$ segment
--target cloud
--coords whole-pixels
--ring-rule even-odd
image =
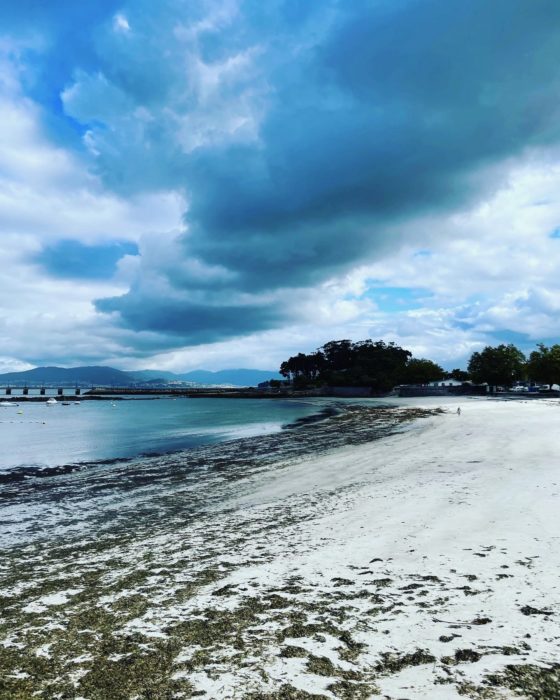
[[[531,350],[537,341],[558,342],[560,335],[557,319],[560,288],[557,272],[560,261],[560,241],[549,236],[560,220],[560,170],[558,166],[532,162],[516,170],[509,178],[508,186],[482,204],[458,215],[431,217],[417,223],[421,239],[430,242],[431,250],[418,255],[418,249],[412,244],[361,271],[365,288],[376,286],[372,298],[386,294],[385,290],[394,288],[404,290],[400,295],[409,305],[400,312],[390,309],[382,325],[374,328],[380,332],[385,328],[394,331],[405,345],[418,344],[430,349],[432,354],[444,363],[457,358],[464,362],[471,351],[496,342],[518,342],[524,351]],[[439,342],[436,335],[445,330],[446,345]],[[437,237],[429,234],[434,230],[438,231]],[[379,308],[386,309],[384,299]],[[431,329],[425,324],[434,321]]]
[[[559,134],[557,44],[554,18],[560,21],[560,6],[550,1],[537,8],[528,2],[470,3],[413,0],[399,3],[328,3],[302,10],[299,4],[276,2],[267,16],[250,3],[204,4],[194,12],[175,2],[166,2],[155,18],[140,1],[126,4],[124,10],[135,37],[121,37],[109,30],[97,41],[99,72],[78,74],[62,95],[67,114],[89,125],[87,140],[106,184],[128,194],[159,185],[183,190],[187,195],[186,231],[179,241],[181,258],[229,271],[227,295],[256,294],[310,288],[345,272],[365,260],[374,260],[415,237],[415,218],[464,209],[500,187],[515,158],[557,142]],[[200,329],[203,290],[198,281],[169,270],[168,284],[190,290],[182,306],[172,294],[168,319],[177,335],[192,343],[189,319]],[[136,284],[124,297],[98,303],[98,309],[121,312],[122,322],[133,329],[155,330],[157,314],[142,313],[149,290]],[[229,334],[241,333],[279,317],[272,308],[227,325]],[[208,318],[220,323],[213,299],[208,299]],[[221,334],[207,323],[208,339]]]
[[[117,257],[135,251],[140,240],[162,240],[180,231],[184,199],[177,192],[157,191],[124,198],[108,190],[96,176],[88,172],[80,155],[51,141],[44,124],[42,109],[24,94],[20,66],[13,43],[0,43],[0,228],[0,352],[2,368],[7,371],[38,363],[80,364],[85,361],[103,362],[118,355],[153,352],[155,337],[114,328],[109,317],[95,311],[92,301],[97,297],[123,294],[128,288],[134,269],[133,257],[126,255],[114,264]],[[74,258],[74,268],[69,270],[69,256]],[[158,338],[157,349],[167,346]]]
[[[288,318],[277,311],[264,305],[232,304],[225,302],[213,307],[206,302],[198,305],[194,301],[180,299],[176,300],[169,297],[159,301],[152,296],[145,298],[134,295],[134,301],[128,308],[125,301],[131,299],[131,295],[127,295],[124,302],[116,303],[114,298],[102,301],[97,304],[98,310],[108,312],[118,311],[130,327],[135,328],[139,326],[160,333],[174,335],[191,344],[203,343],[217,341],[229,337],[241,336],[249,332],[286,323]],[[141,298],[143,303],[138,303]]]
[[[130,31],[130,26],[127,19],[124,15],[117,13],[113,19],[113,27],[116,32],[122,32],[126,33]]]
[[[159,352],[158,361],[171,364],[199,357],[195,345],[234,355],[289,336],[309,350],[334,336],[393,338],[437,359],[463,357],[501,328],[534,337],[554,332],[555,307],[548,295],[557,291],[558,240],[550,235],[559,225],[557,154],[559,137],[560,51],[556,31],[560,10],[556,0],[472,0],[418,0],[303,3],[293,0],[204,0],[200,2],[127,0],[100,3],[95,10],[63,3],[49,13],[33,2],[27,8],[36,20],[33,38],[16,15],[6,23],[13,29],[0,103],[4,129],[0,136],[0,222],[7,235],[0,249],[24,270],[31,259],[42,262],[44,276],[34,282],[34,290],[48,289],[48,301],[22,291],[27,303],[42,310],[69,292],[65,255],[92,252],[89,279],[75,280],[75,327],[94,336],[96,347],[78,344],[85,358],[105,344],[107,357],[136,358]],[[116,258],[120,242],[139,247],[139,256]],[[31,324],[32,314],[21,302],[21,317]],[[11,315],[10,332],[24,336]],[[66,42],[61,40],[73,25],[78,29]],[[62,324],[60,310],[52,325]]]

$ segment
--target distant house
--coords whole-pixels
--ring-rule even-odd
[[[461,386],[466,383],[471,383],[469,382],[464,382],[453,379],[443,379],[435,381],[429,383],[428,386],[437,387],[454,387]]]
[[[421,385],[401,385],[395,389],[400,397],[439,396],[481,395],[485,395],[488,389],[487,385],[474,385],[471,381],[463,382],[452,379],[445,379]]]

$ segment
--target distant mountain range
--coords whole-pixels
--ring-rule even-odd
[[[104,366],[86,366],[70,368],[62,368],[54,367],[38,367],[30,370],[0,374],[0,385],[33,385],[50,384],[109,386],[129,386],[137,384],[160,384],[184,382],[193,385],[212,385],[255,386],[259,383],[271,379],[283,379],[277,372],[251,369],[233,369],[216,371],[196,370],[180,374],[167,371],[154,370],[124,371]]]

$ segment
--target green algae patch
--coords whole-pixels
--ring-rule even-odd
[[[339,636],[339,640],[345,645],[336,649],[341,660],[352,663],[356,662],[361,653],[366,649],[367,645],[358,642],[354,639],[349,631],[345,631]]]
[[[78,689],[80,694],[91,700],[128,700],[133,697],[150,698],[165,700],[177,697],[192,697],[194,687],[185,679],[176,680],[171,677],[174,671],[172,650],[159,644],[154,650],[141,653],[137,651],[128,653],[120,658],[113,660],[105,655],[97,658],[87,673],[79,682]]]
[[[123,616],[127,619],[131,619],[136,618],[144,614],[149,609],[149,602],[146,596],[141,594],[133,594],[133,595],[121,597],[111,604],[111,608],[113,612],[120,616]]]
[[[507,688],[518,695],[527,697],[531,700],[550,700],[554,698],[560,698],[560,663],[545,667],[541,667],[534,665],[508,665],[503,672],[487,676],[485,680],[489,685]]]
[[[482,658],[482,654],[474,650],[470,649],[460,649],[455,651],[455,660],[459,663],[465,663],[463,662],[471,663],[475,663]]]
[[[331,677],[338,675],[337,669],[334,665],[331,660],[326,657],[321,657],[310,655],[307,665],[307,670],[315,675]]]
[[[306,667],[309,672],[315,675],[330,677],[338,677],[347,680],[363,680],[364,674],[358,671],[352,670],[346,670],[334,665],[332,661],[327,657],[321,657],[310,654]]]
[[[388,578],[379,578],[381,579],[376,579],[371,582],[379,588],[382,588],[390,586],[393,582],[392,579]]]
[[[308,652],[304,649],[300,647],[291,645],[287,645],[283,647],[279,655],[280,657],[285,658],[305,658],[308,656]]]
[[[9,677],[0,677],[0,697],[5,698],[10,698],[10,700],[33,700],[37,697],[34,693],[34,685],[31,679],[14,677],[7,676]]]
[[[380,691],[375,685],[363,683],[356,683],[344,680],[340,680],[327,686],[327,689],[331,692],[338,698],[342,700],[366,700],[373,695],[379,695]]]
[[[243,700],[328,700],[327,696],[320,694],[312,694],[294,687],[289,684],[283,684],[277,691],[269,692],[252,692],[245,695]]]
[[[382,661],[375,666],[375,670],[381,674],[392,674],[397,673],[406,668],[412,666],[417,666],[427,664],[432,664],[436,662],[436,658],[426,650],[419,649],[414,652],[409,654],[383,653],[381,655]]]
[[[487,675],[484,679],[483,686],[468,682],[462,682],[457,685],[457,693],[478,700],[502,700],[504,696],[503,691],[507,690],[513,692],[514,696],[530,700],[552,700],[560,697],[560,664],[553,664],[545,666],[538,666],[531,664],[522,664],[518,665],[507,665],[502,672]]]
[[[315,675],[336,679],[335,682],[329,684],[327,688],[336,697],[345,700],[363,700],[379,693],[379,689],[371,681],[371,674],[358,670],[346,670],[336,665],[328,658],[323,656],[321,657],[310,654],[306,667],[309,672]]]
[[[312,638],[316,635],[322,633],[336,633],[337,631],[331,624],[304,624],[300,622],[295,622],[295,623],[283,629],[277,633],[277,638],[279,642],[283,642],[286,638]]]

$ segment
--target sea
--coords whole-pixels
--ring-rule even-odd
[[[198,523],[217,510],[229,509],[240,498],[289,465],[338,447],[371,441],[400,428],[399,413],[391,413],[384,400],[311,398],[299,399],[242,399],[167,397],[117,397],[101,400],[80,400],[73,396],[49,406],[46,401],[28,401],[0,408],[0,552],[21,551],[22,546],[52,547],[57,543],[77,541],[84,537],[120,536],[161,530],[163,523],[179,529]]]
[[[104,531],[130,531],[141,526],[150,529],[163,520],[178,518],[182,523],[198,519],[217,503],[221,505],[246,482],[283,454],[307,448],[288,435],[294,428],[323,418],[329,403],[319,400],[269,400],[166,397],[129,397],[104,400],[81,400],[66,396],[67,403],[25,402],[0,408],[0,549],[40,542],[47,543]],[[281,441],[268,443],[273,437]]]
[[[73,464],[166,454],[233,439],[274,433],[299,420],[319,411],[317,403],[308,401],[201,398],[171,398],[162,396],[158,397],[79,401],[78,397],[67,397],[52,405],[41,402],[22,402],[8,407],[0,406],[0,476],[25,470],[28,476],[45,469]]]

